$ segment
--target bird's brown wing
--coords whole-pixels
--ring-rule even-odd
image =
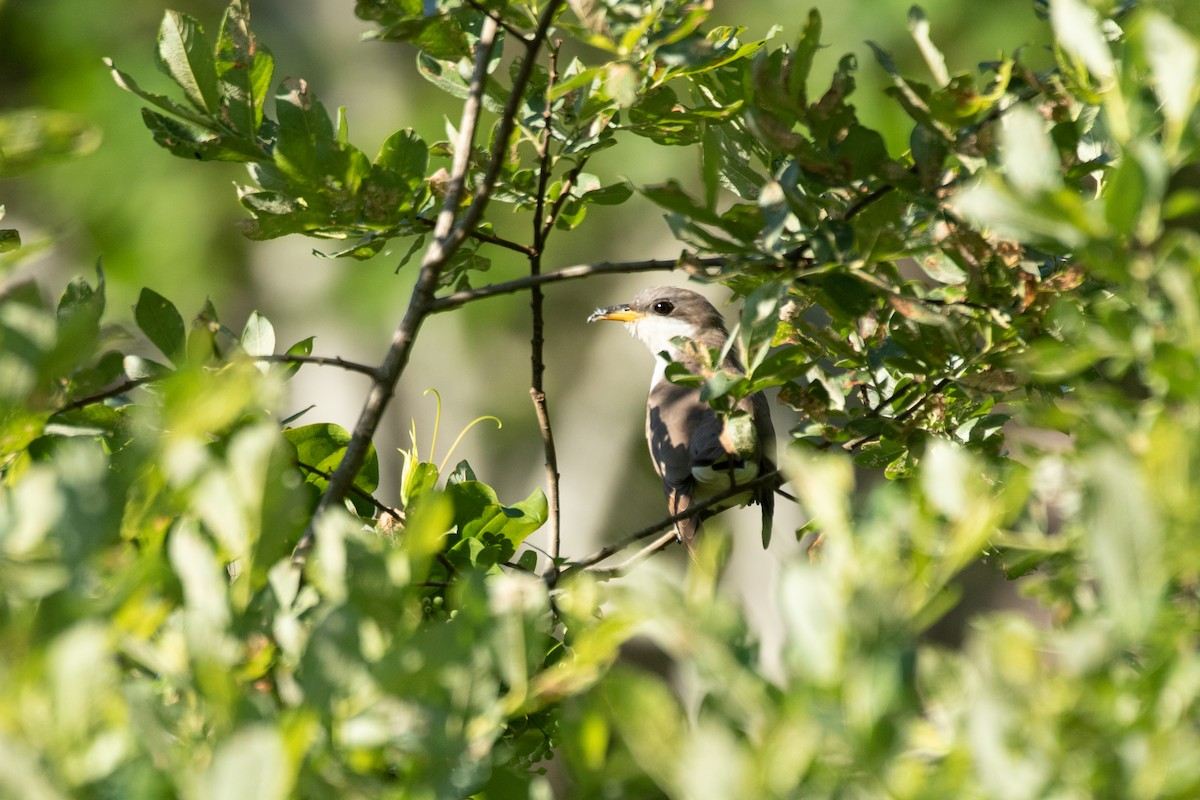
[[[776,440],[768,402],[764,394],[758,392],[740,402],[750,404],[749,410],[753,418],[757,437],[761,450],[759,454],[759,476],[776,470]],[[758,487],[755,498],[760,506],[762,519],[761,534],[764,549],[769,546],[773,530],[774,498],[776,488],[782,483],[777,480]]]
[[[691,468],[698,460],[712,462],[724,455],[719,442],[720,421],[708,405],[700,401],[698,390],[661,381],[651,389],[648,406],[646,433],[653,464],[662,481],[670,514],[675,515],[686,511],[693,503],[695,483]],[[701,521],[699,516],[693,516],[676,523],[676,533],[691,552]]]

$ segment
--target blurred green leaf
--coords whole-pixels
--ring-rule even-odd
[[[31,171],[58,160],[86,155],[96,150],[100,146],[101,134],[99,129],[79,115],[63,111],[44,109],[19,109],[0,113],[0,178],[10,177]]]
[[[152,343],[169,359],[176,364],[180,364],[185,353],[185,331],[183,319],[176,308],[169,300],[148,288],[143,288],[134,309],[137,325]]]

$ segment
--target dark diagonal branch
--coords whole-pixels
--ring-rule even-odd
[[[484,21],[476,48],[476,59],[467,99],[464,104],[445,201],[434,228],[434,240],[427,250],[406,313],[393,335],[391,345],[375,378],[343,458],[332,475],[310,523],[293,553],[294,562],[303,563],[313,545],[316,523],[321,516],[344,499],[365,459],[369,445],[411,353],[411,348],[421,324],[428,313],[441,269],[463,239],[462,235],[455,237],[455,219],[464,190],[487,77],[487,67],[495,44],[496,22],[489,17]]]
[[[87,396],[70,400],[60,409],[56,413],[80,409],[121,395],[133,389],[143,385],[156,378],[140,378],[127,380],[109,388]]]
[[[378,369],[369,365],[356,362],[349,361],[340,357],[329,357],[305,355],[275,354],[269,355],[252,356],[252,360],[270,363],[299,364],[308,364],[341,368],[348,371],[357,372],[373,378],[378,376]]]
[[[477,0],[467,0],[467,4],[481,13],[495,21],[497,25],[512,37],[520,42],[528,48],[535,43],[520,31],[505,21],[498,12],[488,8]]]
[[[691,505],[684,511],[666,518],[643,528],[610,545],[606,546],[584,558],[564,564],[557,572],[549,574],[555,580],[567,573],[585,569],[605,560],[634,544],[682,521],[703,513],[728,500],[758,486],[773,483],[781,479],[782,473],[778,470],[772,470],[749,481],[732,486],[727,490],[704,501]],[[675,535],[672,530],[671,537]]]
[[[315,526],[324,513],[342,502],[363,464],[372,438],[407,363],[417,334],[425,318],[432,312],[439,275],[447,262],[478,224],[487,205],[491,190],[508,155],[508,145],[515,127],[519,108],[535,64],[537,51],[564,0],[548,0],[542,12],[534,38],[513,80],[510,96],[499,122],[490,159],[478,191],[467,208],[459,215],[487,77],[487,70],[495,44],[498,23],[493,17],[485,17],[476,46],[474,69],[463,109],[445,200],[434,229],[434,238],[426,252],[405,314],[393,335],[391,343],[370,390],[343,459],[333,474],[308,527],[297,546],[293,556],[295,563],[303,563],[314,542]]]
[[[406,518],[403,512],[379,501],[372,495],[359,487],[352,484],[348,493],[360,498],[373,506],[382,514],[386,514],[397,521],[402,521]],[[302,470],[328,480],[332,477],[331,474],[313,465],[297,460],[296,465]]]

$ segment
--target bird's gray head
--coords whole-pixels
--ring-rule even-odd
[[[727,334],[723,317],[708,300],[696,292],[676,287],[656,287],[639,292],[629,303],[598,309],[589,316],[588,322],[606,320],[624,322],[630,333],[644,343],[656,355],[665,351],[677,357],[678,349],[671,341],[679,337],[696,341],[708,347],[719,348],[724,344]]]

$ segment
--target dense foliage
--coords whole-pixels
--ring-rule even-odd
[[[72,282],[53,306],[30,284],[9,285],[0,303],[0,795],[14,797],[755,797],[1196,797],[1200,783],[1200,235],[1193,225],[1200,197],[1187,178],[1197,159],[1198,41],[1151,7],[1064,0],[1044,4],[1054,53],[1002,56],[973,73],[950,74],[919,8],[907,20],[929,76],[903,76],[885,50],[875,52],[911,125],[910,149],[898,155],[855,115],[855,60],[843,58],[832,75],[812,74],[822,21],[813,10],[789,45],[706,24],[710,3],[693,0],[359,0],[355,10],[382,38],[416,48],[420,74],[464,103],[444,142],[401,129],[372,158],[349,142],[345,111],[332,118],[304,79],[274,80],[271,51],[253,35],[246,0],[232,0],[215,37],[189,16],[168,11],[158,35],[158,63],[178,88],[173,97],[148,92],[110,63],[116,83],[148,104],[141,114],[156,143],[184,159],[245,162],[249,181],[237,189],[250,239],[301,234],[338,242],[331,255],[364,258],[394,245],[420,277],[386,363],[376,368],[313,355],[311,338],[279,349],[271,323],[257,313],[231,330],[208,303],[189,323],[166,298],[147,287],[124,328],[108,321],[103,270]],[[541,392],[539,307],[547,243],[584,223],[591,206],[624,204],[636,190],[659,206],[685,251],[677,263],[601,264],[577,274],[674,267],[745,299],[737,337],[747,354],[746,376],[711,370],[704,395],[722,411],[744,394],[771,387],[794,413],[783,468],[821,543],[783,568],[777,599],[787,627],[781,676],[766,677],[744,613],[717,587],[727,543],[714,530],[682,582],[650,562],[623,576],[576,552],[539,558],[522,543],[543,524],[558,525],[551,436],[548,483],[521,501],[502,500],[465,462],[450,470],[412,441],[395,509],[380,501],[371,409],[389,398],[424,318],[505,290],[535,293],[534,402]],[[287,381],[298,368],[364,371],[375,382],[359,430],[279,417]],[[981,613],[953,649],[924,635],[956,605],[962,571],[983,561],[1023,581],[1028,609]],[[699,152],[699,179],[643,187],[587,171],[592,155],[633,138]],[[24,127],[25,159],[87,148],[85,123]],[[508,286],[484,282],[495,247],[523,254],[531,275]],[[531,239],[506,239],[487,222],[489,201],[530,214]],[[868,492],[853,485],[864,468],[893,479]],[[648,647],[671,666],[656,672],[635,655]],[[20,247],[16,232],[2,230],[0,250]],[[0,176],[27,165],[0,160]]]

